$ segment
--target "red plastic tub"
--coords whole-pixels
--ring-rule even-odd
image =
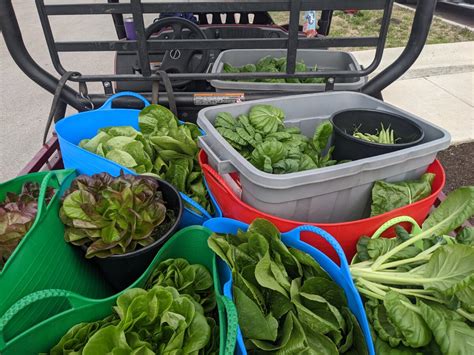
[[[420,224],[424,221],[435,201],[445,184],[445,172],[439,161],[435,160],[426,170],[436,175],[432,185],[432,193],[429,197],[414,203],[374,217],[354,221],[339,223],[315,223],[311,224],[323,229],[336,238],[344,250],[348,260],[352,259],[356,251],[356,243],[362,235],[370,236],[385,222],[399,216],[410,216]],[[257,210],[241,201],[219,174],[208,164],[206,152],[201,151],[199,157],[200,163],[210,190],[222,210],[224,217],[236,219],[249,224],[256,218],[264,218],[275,224],[281,232],[287,232],[299,226],[311,223],[288,220],[267,214]],[[334,260],[338,260],[337,256],[329,245],[309,233],[302,235],[302,240],[324,252]],[[394,236],[394,231],[392,227],[383,234],[383,236],[390,237]],[[406,228],[410,228],[410,224],[402,225]]]

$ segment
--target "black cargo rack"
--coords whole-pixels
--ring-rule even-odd
[[[102,3],[79,3],[72,1],[68,4],[45,4],[44,0],[35,0],[52,61],[57,72],[65,81],[78,82],[80,90],[76,91],[70,86],[61,82],[60,89],[62,107],[57,110],[56,119],[61,118],[66,105],[70,105],[80,111],[101,105],[111,94],[110,90],[103,93],[87,95],[86,84],[90,82],[102,82],[105,87],[116,81],[148,81],[155,82],[180,79],[198,80],[223,79],[310,77],[324,77],[330,90],[335,78],[366,76],[374,72],[381,62],[393,6],[393,0],[251,0],[235,1],[231,0],[185,1],[169,0],[143,3],[139,0],[134,0],[124,3],[114,0]],[[211,12],[215,13],[234,12],[253,12],[264,11],[288,11],[290,15],[288,38],[243,39],[167,40],[145,39],[144,14],[168,12]],[[178,49],[230,49],[287,48],[287,73],[179,73],[160,74],[151,72],[149,55],[151,51]],[[347,9],[372,10],[384,10],[379,33],[376,37],[335,38],[331,37],[301,38],[299,31],[300,11],[311,10],[349,10]],[[91,41],[77,41],[61,42],[55,41],[49,17],[65,15],[105,15],[113,15],[116,28],[124,14],[132,14],[136,29],[137,40]],[[368,82],[360,91],[378,97],[383,89],[402,75],[413,63],[421,52],[428,34],[436,4],[436,0],[419,0],[408,43],[404,51],[395,62]],[[295,72],[296,52],[298,48],[327,48],[330,47],[376,47],[374,59],[368,67],[354,71],[335,71]],[[136,52],[139,59],[141,74],[112,74],[102,75],[77,73],[63,67],[58,53],[65,52],[94,52],[96,51],[115,51]],[[25,47],[11,0],[1,0],[0,5],[0,22],[7,47],[19,67],[33,80],[51,93],[56,93],[60,80],[39,66],[31,57]],[[160,95],[159,102],[166,105],[172,104],[181,107],[189,107],[195,105],[194,98],[197,92],[167,92],[168,95]],[[279,95],[289,95],[293,92],[261,92],[245,94],[245,100],[255,99]],[[116,106],[127,107],[139,107],[140,103],[133,98],[126,97],[117,100]]]

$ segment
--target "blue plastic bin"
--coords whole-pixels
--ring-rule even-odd
[[[95,110],[76,114],[63,119],[58,122],[55,127],[58,137],[62,156],[65,168],[74,168],[81,174],[93,175],[97,173],[106,172],[117,177],[122,169],[125,173],[137,175],[135,172],[120,165],[112,161],[90,152],[78,146],[79,142],[84,139],[94,137],[100,128],[112,126],[132,126],[139,131],[138,118],[140,110],[132,109],[122,109],[112,108],[112,103],[114,99],[124,96],[130,96],[135,97],[144,102],[145,107],[151,104],[142,96],[132,92],[121,92],[110,97],[100,108]],[[197,212],[185,207],[184,213],[181,221],[180,228],[192,225],[201,225],[207,220],[213,217],[222,217],[222,213],[210,192],[208,191],[215,211],[214,216],[212,216],[201,206],[185,194],[181,193],[182,200],[192,206]]]
[[[361,298],[352,280],[347,260],[341,247],[335,239],[322,229],[312,226],[302,226],[282,234],[282,240],[285,245],[298,249],[312,256],[330,276],[345,292],[349,307],[357,319],[363,332],[368,349],[369,355],[375,355],[375,351],[367,318]],[[340,259],[340,267],[319,250],[300,240],[300,232],[311,232],[327,241],[335,250]],[[224,234],[236,234],[239,229],[246,231],[249,225],[232,219],[224,218],[214,218],[205,222],[204,226],[214,232]],[[223,294],[228,297],[233,299],[232,290],[232,276],[231,269],[219,258],[217,261],[220,281],[223,286]],[[237,338],[236,354],[247,354],[240,328],[239,327]]]

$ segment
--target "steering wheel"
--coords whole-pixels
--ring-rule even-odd
[[[162,60],[159,69],[169,73],[198,73],[203,72],[208,68],[210,57],[210,51],[202,49],[172,49],[165,52]],[[172,32],[169,39],[173,40],[186,39],[207,39],[206,35],[197,25],[190,21],[183,18],[175,17],[169,17],[167,18],[159,19],[148,27],[145,32],[145,37],[148,39],[155,33],[167,28],[171,28]],[[173,86],[183,86],[192,81],[188,79],[172,81]]]

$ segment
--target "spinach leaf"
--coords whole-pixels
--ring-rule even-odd
[[[430,195],[431,193],[431,185],[434,179],[435,175],[430,173],[426,173],[418,180],[392,183],[381,181],[376,181],[372,190],[372,195],[371,216],[375,216],[418,201]]]
[[[228,113],[222,112],[217,115],[214,125],[223,138],[243,156],[259,169],[267,173],[280,174],[290,173],[334,165],[336,161],[331,158],[334,147],[327,148],[333,132],[332,124],[328,121],[322,122],[317,128],[312,140],[302,134],[298,127],[284,127],[284,113],[280,109],[269,105],[256,105],[250,110],[249,115],[239,115],[236,120]]]
[[[263,72],[280,73],[278,72],[286,73],[287,63],[286,57],[276,58],[269,55],[258,60],[256,64],[247,64],[241,67],[236,67],[228,63],[223,63],[223,72],[228,73],[251,72]],[[314,78],[300,79],[296,78],[278,79],[271,78],[269,79],[248,79],[238,80],[236,81],[249,82],[258,82],[281,83],[292,83],[296,84],[307,83],[324,83],[324,78]],[[307,66],[303,61],[296,61],[295,72],[318,71],[318,66],[316,65],[312,68]]]
[[[282,142],[274,141],[267,141],[258,145],[254,151],[252,152],[252,156],[251,160],[252,164],[261,170],[272,174],[274,165],[283,159],[286,154],[285,148]]]
[[[255,219],[249,226],[247,231],[240,231],[235,235],[225,235],[213,234],[208,241],[209,246],[232,269],[233,285],[233,292],[240,325],[247,349],[259,353],[267,352],[282,353],[336,354],[356,351],[362,354],[367,353],[365,342],[358,323],[347,308],[347,302],[343,291],[311,256],[299,250],[287,247],[281,240],[281,235],[276,226],[264,219]]]
[[[251,108],[249,114],[249,120],[251,125],[257,130],[265,135],[273,132],[277,132],[278,128],[282,125],[285,116],[284,112],[280,109],[276,107],[269,105],[256,105]]]

